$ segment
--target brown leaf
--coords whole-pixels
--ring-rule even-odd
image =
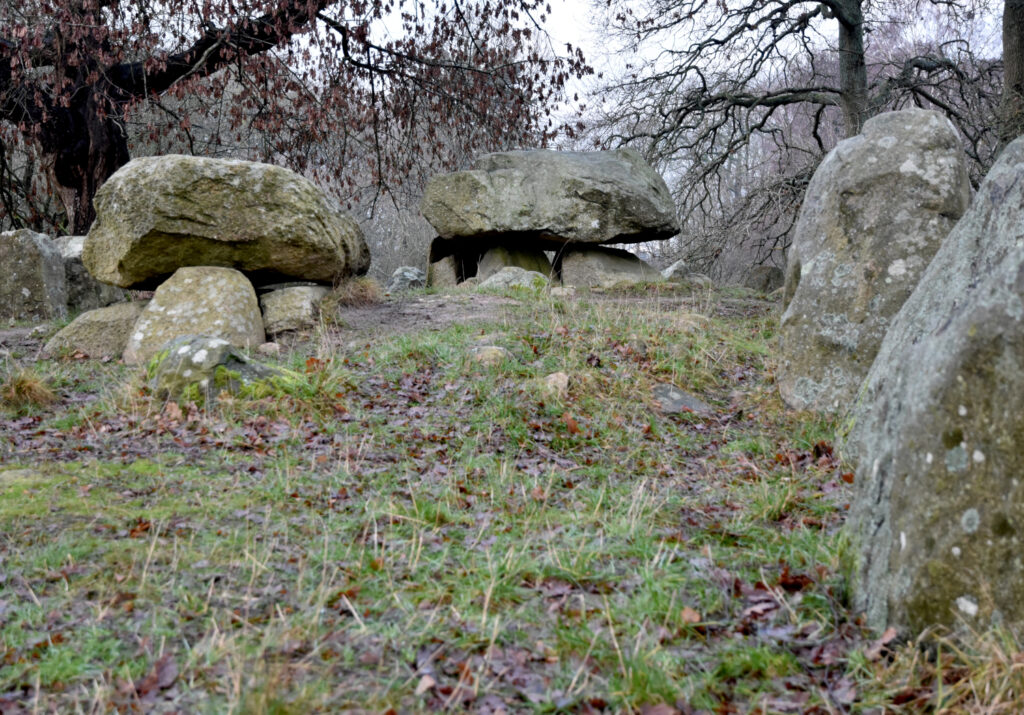
[[[879,639],[872,642],[864,652],[865,658],[870,661],[878,661],[887,650],[887,645],[897,637],[898,633],[897,629],[893,627],[888,627]]]
[[[853,484],[854,482],[855,476],[853,472],[844,472],[840,474],[840,478],[847,484]]]
[[[174,656],[168,653],[158,659],[149,673],[134,684],[135,692],[140,698],[145,699],[154,697],[158,691],[169,688],[176,680],[178,676],[178,670]]]
[[[580,433],[580,428],[576,420],[567,412],[562,415],[562,420],[566,427],[569,433],[575,435]]]
[[[433,689],[437,684],[436,680],[429,675],[423,675],[420,680],[415,690],[416,696],[422,695],[429,690]]]
[[[680,613],[680,618],[683,623],[690,624],[697,624],[703,621],[701,614],[693,608],[687,606],[682,609]]]

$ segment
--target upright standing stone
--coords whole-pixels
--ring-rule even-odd
[[[239,272],[231,269],[212,267],[188,267],[180,269],[156,290],[153,297],[136,322],[124,353],[125,364],[137,364],[147,361],[172,339],[187,335],[199,335],[222,339],[239,348],[253,348],[265,342],[264,326],[253,285]]]
[[[974,202],[941,247],[914,291],[894,320],[861,391],[844,455],[856,460],[855,495],[849,522],[857,557],[853,584],[854,604],[878,630],[891,624],[913,635],[936,623],[954,627],[962,623],[977,631],[998,624],[1024,636],[1024,360],[1024,138],[1008,145],[980,188]]]
[[[48,236],[25,229],[0,233],[0,319],[27,320],[49,320],[67,316],[67,291],[62,257],[57,247]]]
[[[130,300],[128,293],[123,289],[97,281],[87,271],[82,260],[85,236],[66,236],[55,239],[63,259],[68,297],[68,308],[73,311],[87,311]]]
[[[842,141],[829,153],[813,176],[798,220],[789,257],[780,338],[779,389],[784,400],[794,408],[839,413],[848,408],[873,361],[890,322],[914,288],[923,271],[970,201],[970,186],[960,141],[951,122],[938,112],[914,109],[880,115],[867,122],[861,135]]]

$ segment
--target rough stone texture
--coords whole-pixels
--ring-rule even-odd
[[[510,351],[503,347],[491,345],[483,345],[471,348],[469,352],[470,361],[477,366],[486,367],[492,367],[500,365],[507,361],[514,361],[515,357]]]
[[[442,238],[474,238],[501,235],[587,243],[627,243],[667,238],[679,232],[673,200],[662,178],[632,149],[622,149],[606,152],[560,152],[544,150],[494,153],[482,156],[466,171],[434,176],[427,184],[421,206],[424,215]]]
[[[418,268],[409,266],[401,266],[394,271],[386,286],[386,291],[392,293],[409,290],[416,288],[421,288],[426,285],[427,275],[424,271]]]
[[[24,229],[0,233],[0,312],[0,319],[17,320],[49,320],[67,316],[67,290],[62,257],[57,247],[48,236]]]
[[[549,399],[561,401],[567,399],[568,395],[570,378],[566,372],[556,372],[547,375],[543,378],[539,380],[538,386],[541,393]]]
[[[743,282],[743,286],[758,292],[767,294],[772,292],[783,286],[785,281],[785,274],[783,270],[775,266],[767,265],[760,265],[752,268],[745,277]]]
[[[552,266],[544,251],[538,250],[523,250],[499,246],[488,250],[480,259],[478,263],[476,276],[485,281],[506,267],[516,267],[527,271],[536,272],[548,277],[552,275]]]
[[[85,236],[65,236],[54,239],[63,259],[67,291],[67,304],[70,311],[87,311],[130,300],[129,294],[124,289],[102,283],[93,278],[86,269],[82,259]]]
[[[686,277],[690,271],[686,259],[681,259],[676,261],[662,271],[662,276],[666,281],[681,282],[685,282]]]
[[[428,267],[426,283],[428,287],[441,288],[455,287],[460,282],[456,256],[447,256],[437,261],[431,262]]]
[[[90,273],[100,281],[128,288],[153,288],[181,266],[209,266],[235,267],[261,283],[290,278],[329,282],[343,276],[366,273],[371,258],[363,234],[353,219],[332,205],[319,188],[301,176],[281,167],[244,161],[173,155],[135,159],[120,169],[98,190],[95,200],[97,216],[85,243],[83,260]]]
[[[262,308],[264,329],[268,335],[275,335],[287,331],[303,330],[313,327],[317,320],[317,307],[321,300],[330,293],[330,289],[323,286],[305,286],[301,287],[289,287],[273,291],[260,297],[259,301]]]
[[[971,207],[944,242],[913,293],[896,316],[861,391],[853,427],[842,453],[856,462],[855,493],[849,524],[858,557],[854,568],[853,601],[876,629],[892,624],[913,634],[934,623],[954,625],[961,621],[977,631],[998,623],[1024,635],[1024,564],[1021,539],[1024,534],[1024,450],[1024,240],[1024,138],[1008,145],[980,188]]]
[[[535,271],[530,271],[514,266],[508,266],[478,283],[477,290],[486,290],[518,288],[532,290],[539,290],[548,286],[549,282],[547,276]]]
[[[44,346],[44,352],[51,355],[64,352],[73,353],[79,352],[91,358],[118,357],[124,352],[135,324],[146,306],[146,302],[126,302],[91,310],[83,313],[53,336]]]
[[[156,290],[152,299],[137,321],[124,353],[124,361],[128,364],[137,364],[146,361],[172,339],[185,335],[203,335],[225,339],[236,347],[255,347],[265,342],[263,321],[253,287],[243,274],[232,269],[213,267],[186,267],[176,271],[173,276]]]
[[[563,285],[581,287],[610,287],[620,284],[662,280],[661,273],[634,255],[626,251],[604,247],[567,250],[561,257],[561,278]]]
[[[184,335],[173,340],[155,354],[148,368],[149,385],[159,399],[179,400],[184,397],[204,402],[214,398],[223,391],[232,394],[236,393],[243,387],[264,380],[286,376],[286,371],[261,364],[241,354],[225,340],[208,336]]]
[[[916,109],[879,115],[865,124],[863,134],[841,142],[825,158],[812,179],[796,226],[788,262],[783,314],[780,325],[779,389],[783,398],[791,407],[828,413],[846,411],[872,363],[891,320],[917,284],[919,277],[970,201],[970,187],[960,140],[950,121],[937,112]]]
[[[661,412],[668,414],[680,414],[691,413],[701,416],[706,416],[712,413],[712,407],[698,398],[670,384],[664,383],[656,383],[652,390],[653,397]]]

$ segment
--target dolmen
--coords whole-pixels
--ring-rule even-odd
[[[611,248],[608,244],[633,244],[666,239],[680,232],[674,202],[662,177],[633,149],[623,148],[612,151],[572,152],[538,150],[491,153],[478,158],[468,170],[435,176],[427,184],[421,206],[423,215],[438,233],[430,246],[428,286],[452,286],[472,278],[484,280],[510,265],[540,273],[568,285],[591,287],[638,280],[660,280],[660,273],[626,250]]]
[[[134,159],[111,176],[94,197],[97,217],[81,247],[81,260],[92,279],[125,289],[155,291],[151,300],[140,309],[128,310],[114,306],[82,314],[44,346],[47,352],[82,351],[92,357],[121,355],[128,364],[145,363],[169,341],[187,334],[221,339],[238,348],[254,348],[276,333],[313,325],[316,304],[336,281],[368,272],[371,254],[356,220],[335,206],[311,181],[283,167],[238,160],[170,155]]]

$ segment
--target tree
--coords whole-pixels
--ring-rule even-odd
[[[693,239],[752,240],[752,258],[762,262],[788,246],[788,233],[807,182],[821,158],[841,138],[858,133],[864,121],[880,111],[908,106],[921,106],[943,110],[961,130],[978,179],[991,160],[996,145],[992,111],[999,99],[1000,65],[976,51],[970,33],[980,32],[987,7],[985,0],[824,0],[652,0],[639,11],[625,0],[610,0],[612,24],[629,53],[647,57],[604,88],[610,109],[601,123],[603,144],[635,144],[673,178],[683,221]],[[751,151],[759,157],[749,172],[736,176],[736,155]],[[698,247],[705,268],[721,254],[723,245]]]
[[[129,159],[129,126],[144,104],[166,124],[150,128],[154,136],[171,128],[188,136],[192,129],[192,116],[174,111],[173,103],[195,92],[218,98],[231,91],[228,122],[217,129],[216,141],[241,140],[245,131],[261,131],[268,140],[261,154],[315,175],[336,176],[342,169],[325,161],[370,158],[372,178],[383,184],[414,164],[417,157],[442,151],[433,141],[438,132],[419,124],[424,115],[486,126],[488,141],[543,140],[554,129],[544,107],[557,98],[569,76],[587,71],[579,52],[562,59],[541,50],[537,32],[545,9],[539,0],[445,0],[434,7],[421,0],[188,0],[179,4],[152,0],[0,0],[0,141],[10,143],[15,132],[39,151],[64,199],[73,232],[85,232],[94,218],[92,199],[100,184]],[[329,158],[313,150],[329,141],[345,150]],[[480,132],[467,132],[466,145],[480,141]],[[389,28],[402,31],[390,38]]]

